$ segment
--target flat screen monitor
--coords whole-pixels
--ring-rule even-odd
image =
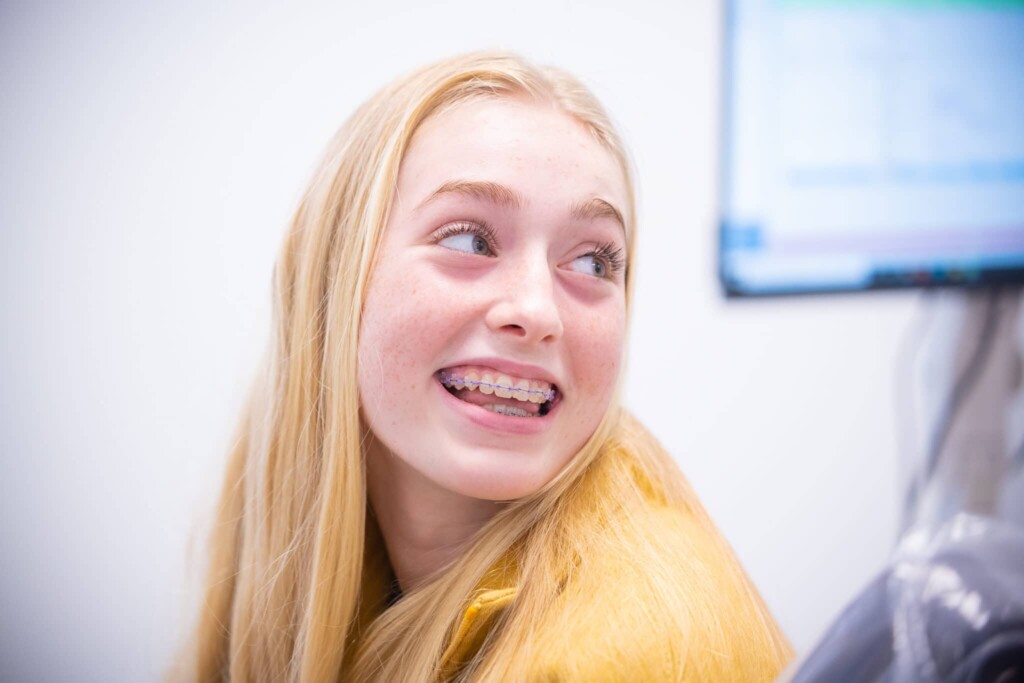
[[[719,274],[725,292],[732,297],[887,288],[1024,282],[1024,0],[726,0],[724,25],[722,170],[719,254]]]

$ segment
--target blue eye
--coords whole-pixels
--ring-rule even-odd
[[[616,280],[618,274],[625,270],[625,259],[623,250],[610,243],[604,243],[598,245],[585,254],[578,257],[572,261],[571,266],[574,271],[584,273],[600,279]]]
[[[493,230],[488,225],[472,223],[454,223],[442,228],[433,238],[434,243],[445,248],[473,255],[494,256],[495,252],[491,245],[497,243]]]
[[[468,233],[462,233],[445,237],[439,240],[437,244],[456,251],[480,255],[490,255],[490,248],[485,239],[479,235]]]
[[[607,277],[607,268],[603,260],[598,259],[595,254],[587,254],[576,259],[572,263],[572,269],[577,272],[588,274],[599,278],[603,278]],[[577,268],[577,264],[583,265]]]

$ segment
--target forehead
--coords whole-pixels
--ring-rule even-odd
[[[415,134],[401,166],[399,181],[399,197],[417,204],[444,183],[454,180],[490,181],[506,185],[524,196],[532,204],[555,206],[599,197],[610,202],[623,212],[627,210],[627,192],[622,170],[614,156],[593,137],[580,123],[552,105],[521,99],[472,99],[426,120]]]

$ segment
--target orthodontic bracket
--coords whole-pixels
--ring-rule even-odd
[[[441,372],[440,377],[443,382],[459,382],[465,385],[484,386],[488,386],[496,389],[499,388],[506,389],[510,391],[524,391],[531,394],[542,395],[546,401],[552,401],[556,393],[555,388],[548,391],[536,389],[518,389],[502,385],[484,382],[477,380],[467,380],[448,373]]]

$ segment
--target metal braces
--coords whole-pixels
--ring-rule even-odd
[[[537,389],[518,389],[502,385],[484,382],[477,380],[467,380],[448,373],[441,373],[440,377],[443,382],[453,382],[457,381],[465,385],[486,386],[494,388],[501,388],[513,391],[524,391],[528,393],[540,395],[544,397],[546,401],[550,401],[554,399],[556,392],[555,388],[548,391]]]

